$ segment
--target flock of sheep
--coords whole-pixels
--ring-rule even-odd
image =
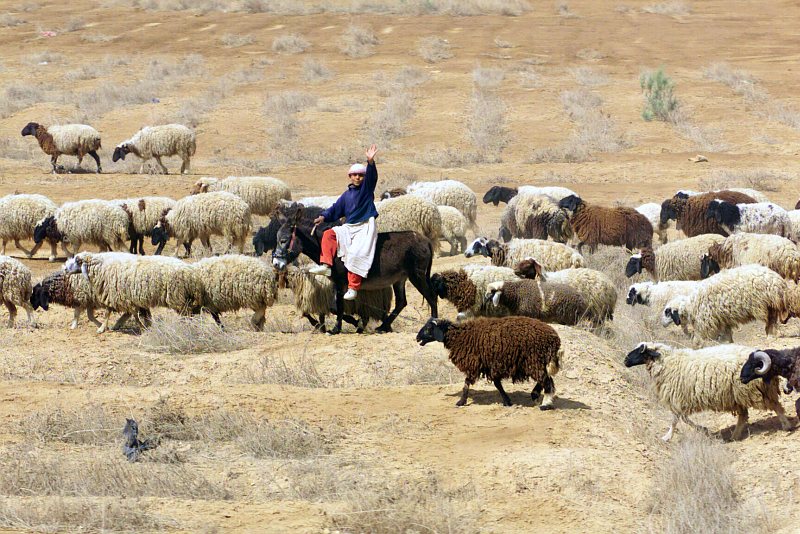
[[[767,334],[775,333],[777,324],[800,314],[800,253],[796,245],[800,231],[800,210],[786,211],[752,189],[733,189],[701,193],[681,190],[661,204],[649,203],[635,209],[592,205],[565,187],[492,187],[483,198],[483,203],[505,204],[497,239],[478,235],[476,194],[465,185],[455,180],[416,183],[387,191],[377,203],[379,232],[414,231],[429,238],[438,252],[442,239],[450,244],[449,253],[489,257],[491,265],[476,263],[431,274],[430,287],[457,308],[457,323],[432,317],[417,335],[418,343],[443,342],[454,364],[467,376],[459,406],[465,403],[469,388],[481,375],[494,382],[505,404],[511,404],[500,381],[534,379],[533,400],[544,392],[541,409],[551,409],[562,351],[558,334],[547,323],[574,325],[586,320],[596,328],[613,319],[619,292],[607,274],[587,267],[582,248],[594,251],[598,245],[623,247],[635,252],[621,269],[628,276],[644,273],[653,279],[629,286],[625,303],[652,307],[654,320],[680,326],[696,345],[719,340],[725,344],[703,349],[680,349],[657,343],[642,343],[627,355],[626,366],[646,365],[661,400],[676,416],[664,439],[670,439],[676,422],[704,409],[738,413],[734,438],[741,437],[750,407],[774,409],[785,429],[790,426],[779,403],[778,376],[787,378],[786,393],[800,384],[799,351],[758,350],[733,344],[732,329],[752,321],[764,321]],[[329,279],[308,274],[307,264],[293,265],[283,274],[258,257],[275,248],[281,218],[275,217],[251,238],[257,257],[244,255],[245,242],[252,234],[252,216],[302,211],[302,218],[312,219],[336,197],[306,197],[294,202],[287,184],[271,177],[230,177],[226,179],[200,178],[185,198],[149,197],[69,202],[59,207],[41,194],[15,194],[0,198],[0,292],[14,326],[17,305],[23,307],[34,324],[33,310],[57,303],[74,309],[73,329],[84,311],[101,332],[107,330],[112,312],[121,314],[113,328],[120,328],[131,316],[147,328],[152,308],[165,307],[186,315],[208,311],[218,323],[223,312],[252,308],[252,327],[260,329],[281,285],[293,290],[297,309],[322,332],[335,294]],[[160,157],[180,155],[185,173],[195,149],[194,132],[180,125],[146,127],[114,149],[114,162],[132,152],[144,161],[154,157],[165,173]],[[56,169],[59,155],[92,156],[100,173],[98,133],[84,124],[46,127],[30,122],[21,134],[34,135]],[[46,240],[55,262],[59,243],[68,259],[63,268],[34,285],[29,268],[5,254],[9,240],[31,258]],[[357,300],[347,303],[347,320],[363,331],[370,319],[383,320],[391,309],[392,291],[361,291]],[[190,264],[177,256],[190,256],[195,238],[212,255],[211,236],[221,236],[239,253],[212,256]],[[667,243],[667,230],[672,221],[687,238]],[[175,257],[159,256],[170,238],[175,240]],[[154,256],[144,256],[143,241],[148,235],[156,249]],[[106,311],[103,324],[93,314],[99,307]],[[83,245],[98,247],[101,252],[79,252]],[[21,247],[24,240],[35,241],[31,251]],[[467,231],[476,235],[468,247]]]

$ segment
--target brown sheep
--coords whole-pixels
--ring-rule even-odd
[[[395,198],[396,197],[406,195],[407,191],[403,188],[395,188],[384,191],[380,198],[383,199]]]
[[[587,303],[580,293],[567,284],[543,282],[536,280],[525,279],[520,281],[496,282],[489,285],[486,297],[487,301],[491,300],[495,306],[500,305],[506,306],[513,315],[525,316],[535,318],[545,322],[566,325],[576,325],[581,319],[590,318],[591,311]]]
[[[629,249],[638,249],[652,246],[653,227],[649,220],[643,215],[632,208],[620,207],[612,208],[590,205],[575,195],[571,195],[559,201],[559,208],[564,208],[572,212],[570,223],[573,231],[579,241],[577,249],[580,254],[583,245],[589,245],[591,252],[595,251],[598,244],[617,246],[623,246]]]
[[[727,190],[712,192],[689,196],[683,193],[679,193],[662,203],[660,218],[662,224],[667,224],[669,220],[676,220],[676,227],[688,237],[692,237],[704,234],[716,234],[727,236],[728,232],[719,225],[714,218],[707,218],[707,212],[709,204],[716,199],[735,204],[744,203],[756,203],[755,199],[743,193]]]
[[[530,395],[535,402],[544,388],[544,396],[540,409],[545,410],[554,409],[553,400],[555,389],[552,377],[559,371],[560,359],[563,353],[559,336],[551,326],[536,319],[524,317],[506,317],[502,318],[481,318],[458,324],[442,319],[430,319],[417,334],[416,339],[421,346],[433,341],[442,342],[449,351],[449,358],[456,367],[466,375],[461,397],[455,406],[465,406],[470,386],[483,376],[492,381],[499,392],[505,406],[512,406],[511,400],[504,390],[501,381],[510,377],[513,383],[533,379],[536,383]]]

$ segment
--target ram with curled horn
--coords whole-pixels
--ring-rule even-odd
[[[763,379],[765,383],[770,383],[773,378],[778,377],[786,378],[787,382],[783,389],[784,393],[788,394],[795,390],[800,389],[800,366],[797,362],[800,358],[800,346],[781,350],[773,349],[758,350],[751,353],[741,370],[740,377],[741,381],[746,384],[759,378]],[[800,397],[795,403],[795,409],[800,420]]]

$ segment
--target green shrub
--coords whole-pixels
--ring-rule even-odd
[[[642,113],[643,120],[650,121],[654,119],[664,121],[669,121],[672,113],[678,108],[679,104],[677,98],[673,95],[674,83],[664,72],[661,67],[656,71],[650,71],[642,73],[640,77],[640,85],[645,96],[645,106]]]

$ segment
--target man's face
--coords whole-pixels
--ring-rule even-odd
[[[362,174],[349,174],[349,179],[351,184],[357,187],[361,185],[364,179],[364,175]]]

